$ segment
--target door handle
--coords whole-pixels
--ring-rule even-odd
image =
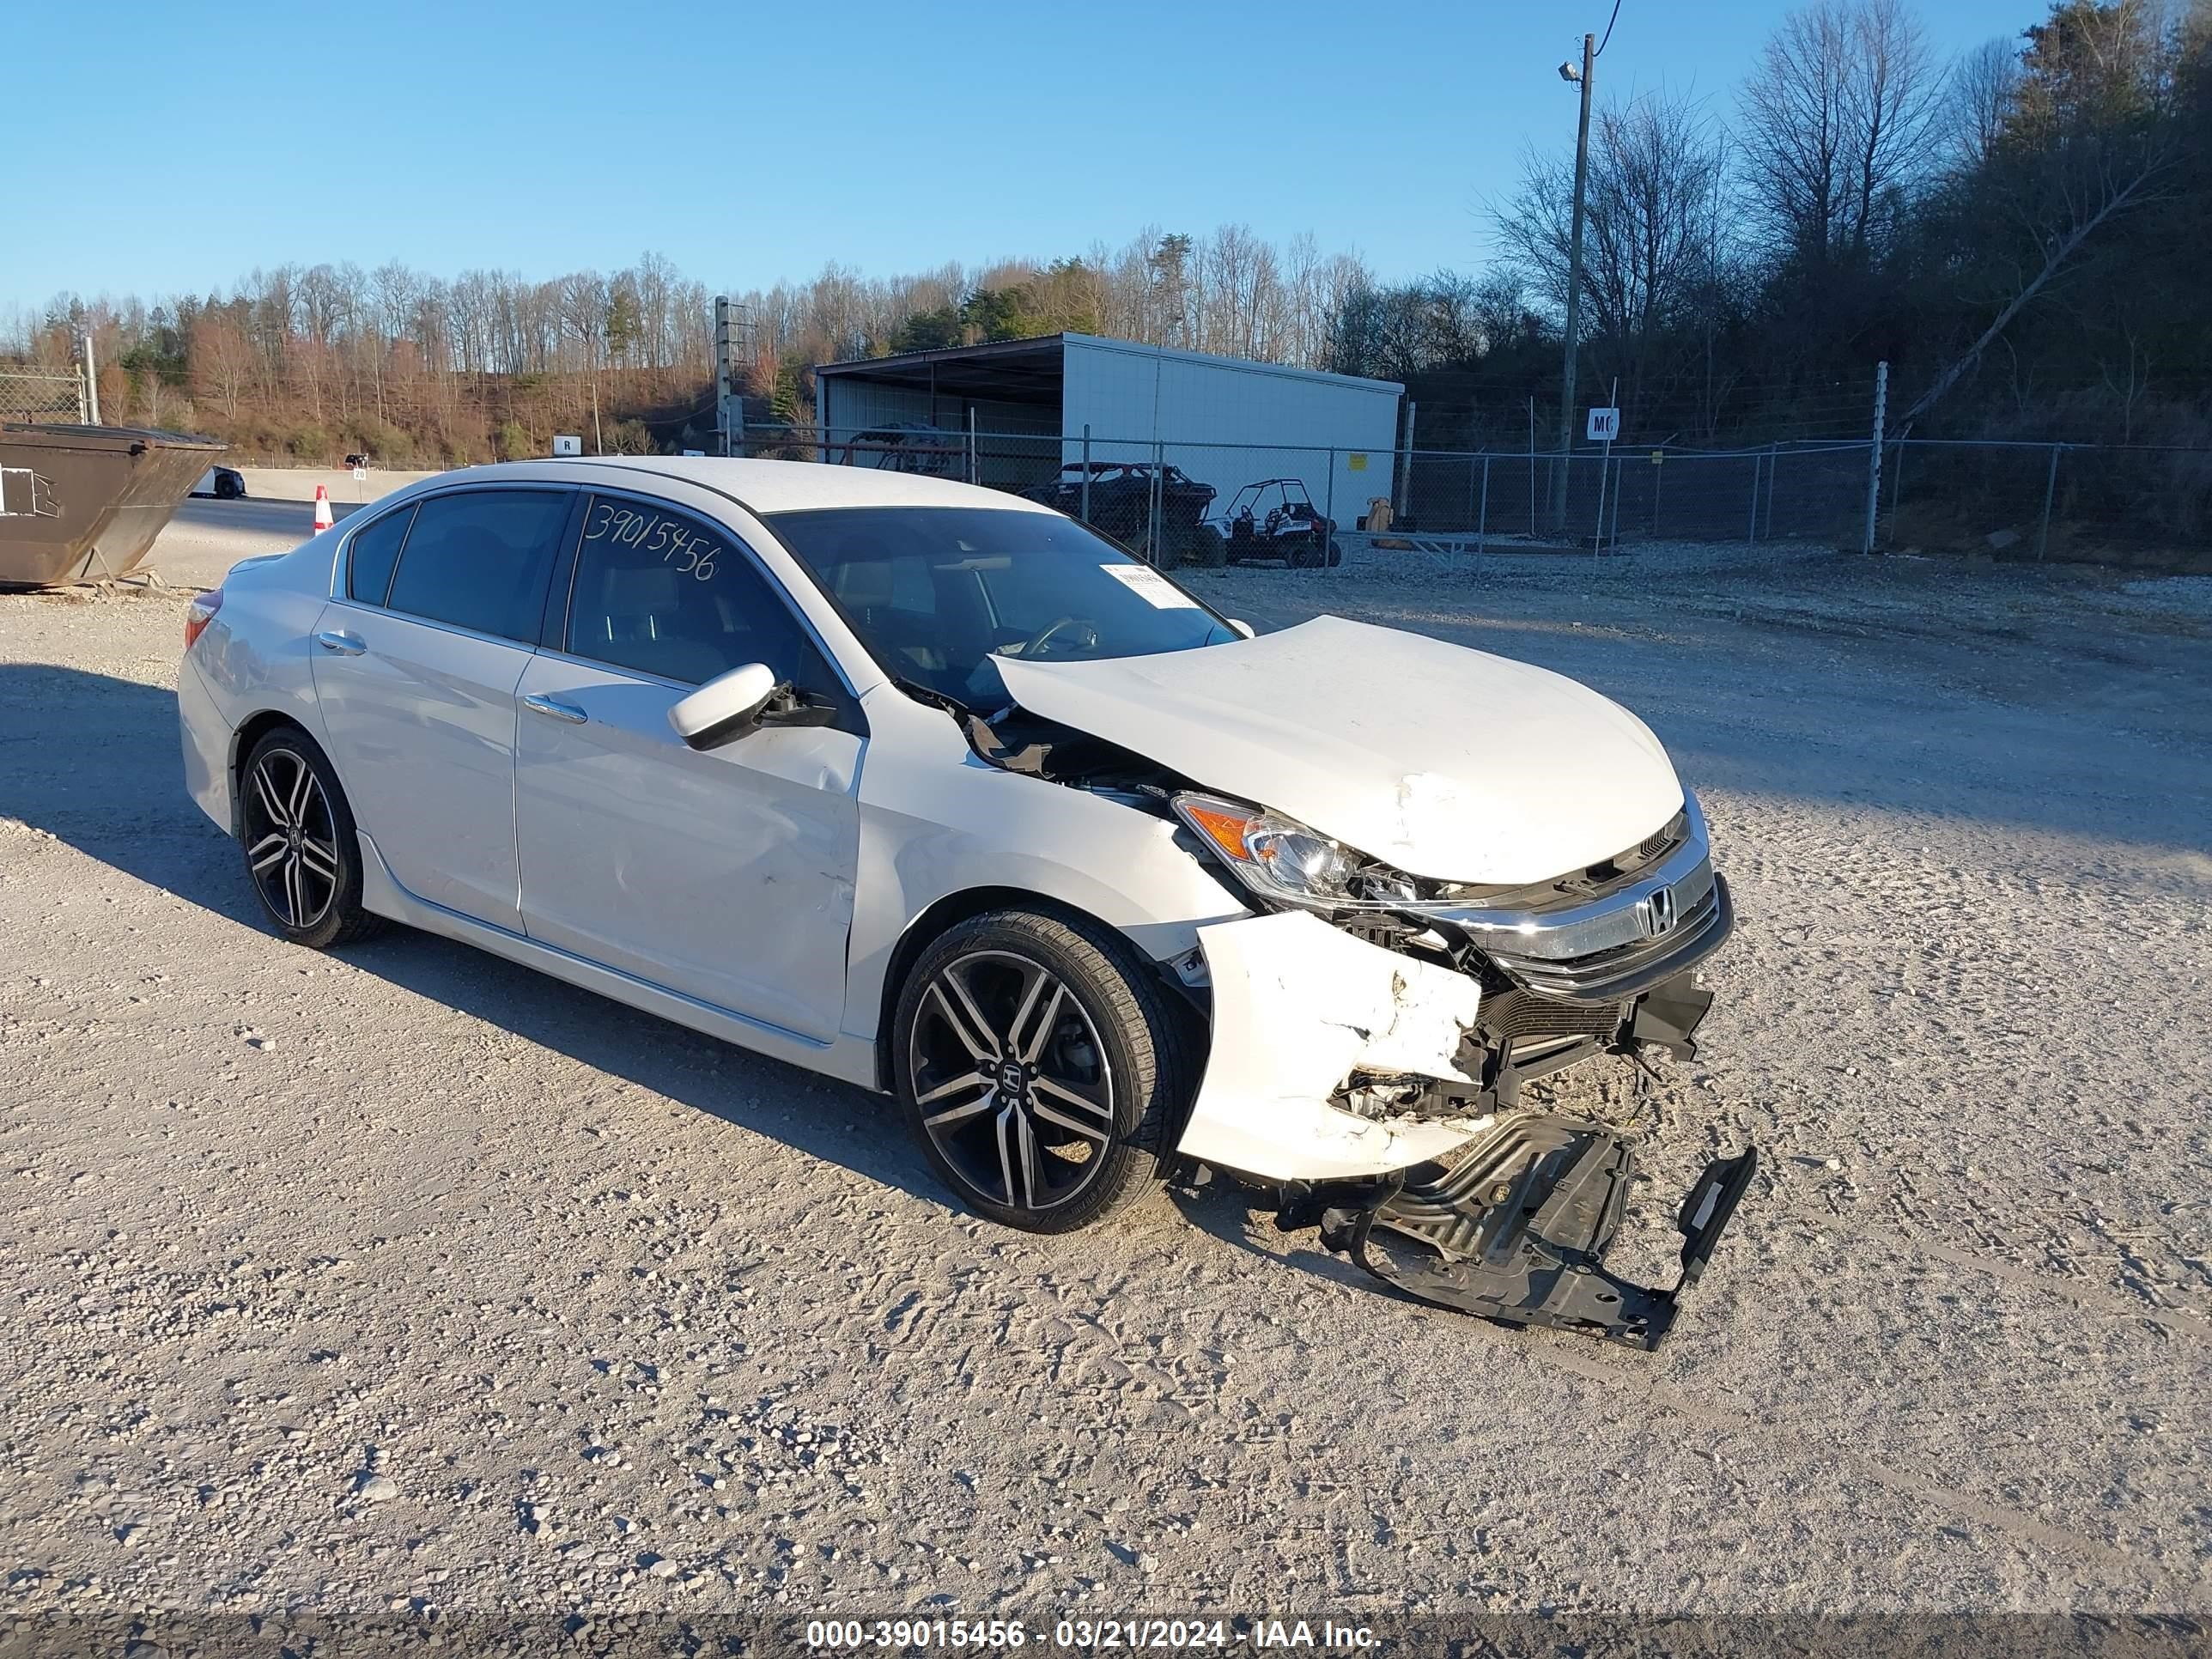
[[[526,706],[535,712],[572,723],[586,723],[589,718],[584,710],[571,704],[542,694],[529,694],[523,700]]]
[[[356,636],[346,632],[338,630],[325,630],[316,635],[317,643],[326,650],[343,655],[356,656],[364,653],[366,648],[365,642]]]

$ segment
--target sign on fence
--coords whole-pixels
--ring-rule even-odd
[[[1620,426],[1620,410],[1618,407],[1591,407],[1588,415],[1587,438],[1589,441],[1611,443],[1617,438]]]

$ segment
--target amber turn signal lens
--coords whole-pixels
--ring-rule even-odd
[[[1250,816],[1238,816],[1194,805],[1185,806],[1186,817],[1227,855],[1239,860],[1249,860],[1250,855],[1244,846],[1244,835],[1254,820]]]

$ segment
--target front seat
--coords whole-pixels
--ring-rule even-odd
[[[671,568],[650,566],[609,568],[602,574],[597,613],[579,621],[612,648],[605,653],[609,659],[684,684],[699,684],[738,665],[729,659],[730,639],[704,637],[698,630],[714,628],[714,610],[703,603],[686,608],[682,604],[684,578]],[[579,639],[578,647],[589,649],[587,642]]]

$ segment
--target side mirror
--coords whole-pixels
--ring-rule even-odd
[[[1255,630],[1249,623],[1235,618],[1226,618],[1228,625],[1244,639],[1251,639],[1256,637]]]
[[[757,727],[758,715],[779,687],[775,675],[765,664],[751,663],[732,669],[705,683],[671,707],[667,715],[672,729],[690,748],[705,750],[746,735]]]

